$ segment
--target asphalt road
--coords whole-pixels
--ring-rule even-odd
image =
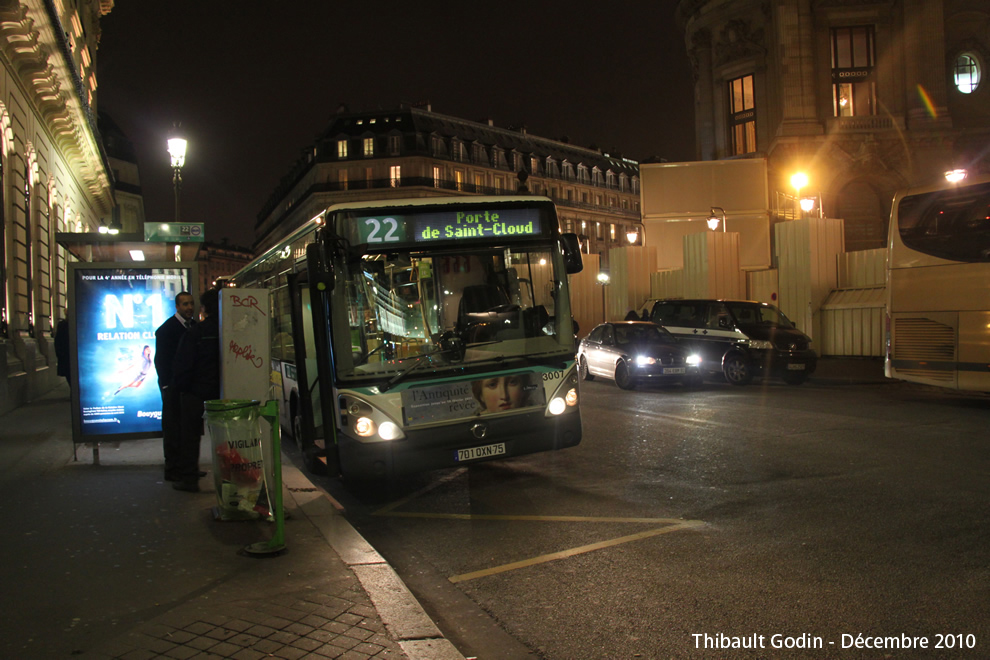
[[[348,491],[332,479],[319,482],[347,507],[347,517],[395,568],[463,654],[487,660],[529,658],[555,660],[706,657],[869,658],[987,657],[990,653],[990,441],[990,397],[957,394],[900,383],[877,385],[732,386],[712,383],[697,391],[678,388],[620,391],[609,381],[582,384],[584,439],[579,448],[417,476],[392,487]]]

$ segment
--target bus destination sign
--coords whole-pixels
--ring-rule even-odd
[[[496,210],[464,210],[403,215],[393,214],[370,217],[364,216],[353,216],[344,220],[349,225],[346,232],[353,242],[373,244],[436,242],[469,239],[492,239],[499,240],[542,235],[540,210],[531,208],[509,209],[503,208]]]

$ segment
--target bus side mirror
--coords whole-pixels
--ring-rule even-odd
[[[334,286],[334,274],[332,265],[324,256],[319,240],[308,245],[306,249],[306,260],[310,286],[320,292],[328,292],[333,290]]]
[[[564,258],[565,268],[567,274],[574,274],[583,271],[583,262],[579,240],[576,234],[572,233],[565,233],[560,236],[560,243]]]

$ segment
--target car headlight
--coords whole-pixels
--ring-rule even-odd
[[[702,360],[701,356],[695,354],[691,354],[686,357],[686,364],[690,366],[697,366],[701,364]]]
[[[749,348],[753,349],[762,350],[773,349],[773,343],[767,340],[754,340],[752,339],[748,341]]]
[[[652,365],[656,363],[656,359],[654,357],[646,356],[637,356],[635,359],[635,363],[639,366]]]

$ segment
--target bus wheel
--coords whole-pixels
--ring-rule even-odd
[[[583,380],[590,381],[594,380],[594,376],[590,372],[588,368],[587,361],[585,356],[580,356],[578,366],[580,375]]]
[[[730,384],[740,386],[749,384],[753,378],[753,372],[747,360],[742,355],[733,355],[726,358],[723,364],[723,372],[726,379]]]
[[[629,373],[628,368],[624,362],[621,361],[617,363],[615,368],[614,377],[616,385],[621,389],[630,390],[635,388],[635,381]]]

